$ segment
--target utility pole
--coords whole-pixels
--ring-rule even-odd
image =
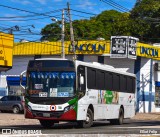
[[[68,10],[67,8],[68,12],[69,19],[70,25],[70,32],[71,40],[72,50],[74,54],[73,60],[76,60],[76,56],[75,45],[74,36],[73,29],[71,16],[70,11],[70,6],[68,1],[67,4]]]
[[[62,51],[62,55],[61,55],[64,60],[65,58],[65,52],[64,39],[64,34],[65,36],[64,31],[64,9],[62,9],[62,33],[61,31],[62,35],[61,33],[61,39]]]

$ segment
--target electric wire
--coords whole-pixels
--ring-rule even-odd
[[[36,18],[30,19],[18,20],[6,19],[0,19],[0,21],[25,21],[36,20],[47,19],[49,17],[44,17],[42,18]],[[49,16],[52,17],[60,18],[61,17],[55,16]]]
[[[96,15],[95,16],[98,14],[90,13],[86,12],[73,9],[70,9],[70,10],[81,13],[92,15]]]
[[[131,11],[129,9],[117,3],[112,0],[104,0],[107,1],[121,9],[125,10],[126,11]]]
[[[114,3],[112,2],[114,1],[101,0],[99,0],[109,5],[122,12],[128,12],[129,10],[127,8],[127,10],[122,7],[121,7],[118,5]]]
[[[0,4],[0,7],[3,7],[11,9],[20,11],[34,14],[39,15],[47,16],[48,17],[53,17],[55,16],[51,16],[43,13],[38,13],[31,11],[26,10],[17,8],[4,5]]]
[[[61,10],[60,8],[59,10],[49,11],[50,12],[41,13],[39,14],[41,15],[34,15],[36,14],[31,15],[21,16],[16,16],[4,17],[0,17],[0,19],[7,19],[20,18],[26,18],[30,17],[43,16],[41,14],[51,14],[58,12],[62,11]]]

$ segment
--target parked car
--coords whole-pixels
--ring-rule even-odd
[[[9,111],[13,111],[13,113],[19,113],[24,111],[24,97],[22,96],[5,96],[1,98],[0,101],[0,111],[2,112]]]

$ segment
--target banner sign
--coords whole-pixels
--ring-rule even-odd
[[[138,39],[133,37],[127,36],[112,36],[111,39],[110,57],[113,58],[127,58],[136,59],[136,46]]]
[[[135,59],[136,59],[137,56],[136,51],[138,39],[133,37],[129,37],[129,38],[128,42],[129,40],[128,47],[128,58]]]
[[[127,56],[127,50],[126,45],[127,47],[126,42],[127,44],[127,38],[126,37],[112,36],[111,39],[111,49],[110,47],[111,51],[110,49],[111,54],[110,52],[110,57],[115,58],[126,58]]]
[[[142,43],[138,43],[137,46],[137,56],[139,56],[153,59],[158,60],[160,60],[160,47],[158,46],[151,45]]]

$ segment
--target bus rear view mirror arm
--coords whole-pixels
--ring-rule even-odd
[[[23,80],[23,76],[26,74],[26,70],[24,71],[20,74],[20,85],[24,90],[25,88],[26,87],[22,85]]]

